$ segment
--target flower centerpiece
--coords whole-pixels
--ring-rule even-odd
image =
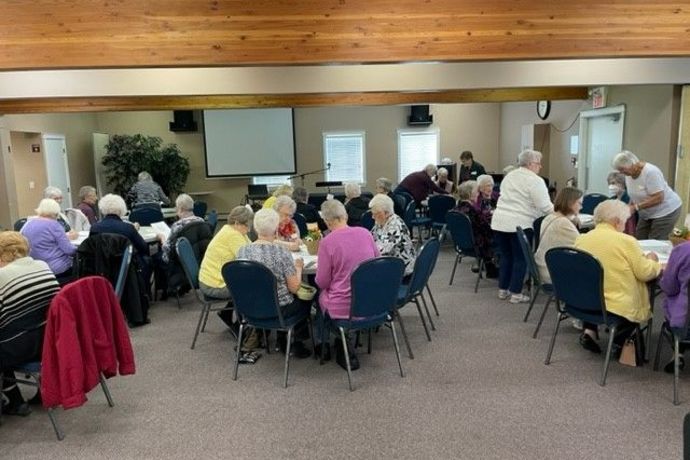
[[[316,224],[308,224],[308,232],[304,239],[305,244],[310,255],[315,255],[318,253],[319,242],[323,237],[321,232]]]
[[[672,233],[669,238],[673,245],[675,246],[690,240],[690,231],[686,226],[679,228],[674,228]]]

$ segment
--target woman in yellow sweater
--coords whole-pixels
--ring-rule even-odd
[[[595,228],[588,233],[580,236],[575,243],[576,248],[589,252],[601,263],[604,271],[604,294],[607,312],[623,318],[614,340],[615,345],[621,346],[630,333],[642,322],[648,320],[651,314],[648,292],[646,283],[659,276],[661,268],[655,253],[645,255],[634,237],[623,233],[626,222],[630,216],[630,208],[620,200],[606,200],[597,206],[594,211]],[[596,353],[602,352],[594,339],[596,325],[584,324],[585,330],[580,339],[581,345],[586,349]]]

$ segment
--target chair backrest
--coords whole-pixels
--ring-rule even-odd
[[[351,301],[350,318],[369,318],[387,314],[394,309],[397,301],[399,288],[401,284],[404,271],[404,264],[402,260],[396,257],[385,256],[372,259],[360,263],[352,273],[350,281],[351,287]]]
[[[408,201],[401,193],[396,193],[391,196],[394,202],[394,209],[396,213],[402,218],[404,218],[404,213],[406,205]]]
[[[538,285],[540,285],[541,281],[538,269],[531,246],[527,237],[525,233],[521,227],[517,225],[516,230],[517,236],[520,247],[527,266],[528,272],[533,281]]]
[[[475,243],[471,222],[468,216],[462,213],[455,211],[449,211],[446,216],[447,226],[451,234],[456,249],[469,256],[476,256],[478,253]]]
[[[371,210],[369,210],[362,214],[360,221],[360,225],[368,230],[370,230],[374,227],[375,223],[375,222],[372,215]]]
[[[429,215],[432,220],[432,223],[445,224],[446,222],[446,213],[455,207],[455,199],[449,195],[431,195],[428,200]]]
[[[308,233],[308,229],[306,220],[305,216],[300,213],[296,213],[293,215],[293,219],[297,226],[300,234],[300,238],[304,238]]]
[[[176,240],[175,248],[178,259],[182,267],[188,282],[196,291],[199,287],[198,277],[199,273],[199,264],[196,258],[191,244],[188,239],[184,237],[181,237]]]
[[[412,223],[416,216],[416,204],[413,200],[407,203],[405,209],[405,213],[403,219],[405,223],[410,231],[412,230]]]
[[[406,209],[408,203],[413,202],[414,202],[414,197],[410,194],[406,192],[402,191],[394,192],[394,194],[402,197],[405,201],[405,205],[404,203],[403,209]]]
[[[604,271],[599,261],[589,253],[578,249],[567,247],[555,247],[547,251],[545,255],[546,264],[550,274],[556,298],[572,309],[588,314],[601,315],[606,319],[606,312],[603,285]]]
[[[117,281],[115,285],[115,293],[118,300],[121,300],[124,289],[125,283],[132,257],[133,246],[130,243],[125,250],[123,254],[118,275]]]
[[[157,209],[156,207],[142,206],[138,206],[131,211],[129,215],[129,221],[134,223],[138,223],[142,226],[148,226],[155,222],[160,222],[165,220],[159,205]]]
[[[17,232],[21,231],[21,230],[27,221],[27,218],[21,218],[16,221],[13,226],[14,231],[18,231]]]
[[[205,218],[208,206],[206,202],[202,201],[194,201],[193,212],[197,217]]]
[[[607,200],[609,197],[606,195],[598,193],[590,193],[583,196],[583,199],[581,213],[586,214],[592,214],[597,205],[603,201]]]
[[[217,210],[213,209],[207,214],[206,219],[207,223],[211,226],[212,233],[215,233],[218,221],[218,215]]]
[[[247,260],[235,260],[225,264],[222,268],[221,272],[232,298],[236,312],[247,319],[251,323],[253,318],[258,320],[278,317],[281,324],[283,323],[282,313],[279,307],[277,295],[277,281],[272,271],[260,262]]]
[[[420,293],[425,286],[426,286],[434,268],[440,249],[440,244],[437,238],[433,237],[426,241],[421,248],[416,258],[412,275],[409,286],[408,294],[415,294]]]
[[[541,232],[541,227],[542,223],[546,216],[541,216],[534,220],[533,225],[533,232],[534,230],[533,239],[533,249],[536,253],[540,240]]]

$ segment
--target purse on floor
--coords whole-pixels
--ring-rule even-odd
[[[623,345],[619,359],[619,363],[624,365],[633,367],[642,366],[644,362],[644,345],[642,335],[637,328],[625,341],[624,345]]]

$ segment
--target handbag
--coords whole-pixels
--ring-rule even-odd
[[[635,367],[642,366],[644,362],[644,349],[645,347],[643,338],[638,327],[625,341],[624,345],[623,345],[619,359],[619,363],[628,366]]]

